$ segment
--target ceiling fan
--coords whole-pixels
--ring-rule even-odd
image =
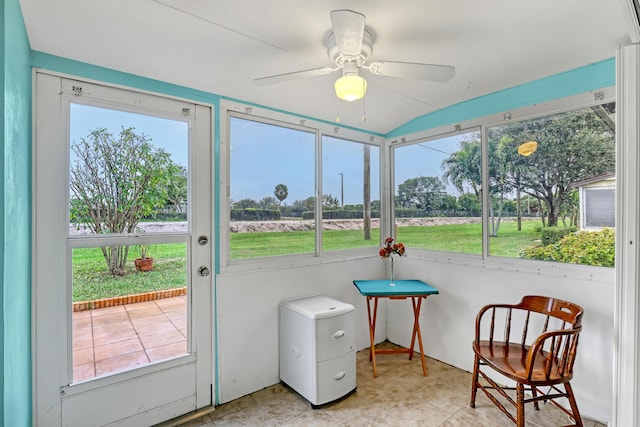
[[[325,39],[328,57],[335,63],[335,67],[322,67],[263,77],[254,79],[254,84],[259,85],[273,84],[296,79],[324,75],[340,70],[344,74],[335,83],[336,95],[341,99],[352,101],[362,98],[366,94],[367,81],[359,75],[362,69],[375,75],[388,76],[409,79],[424,80],[444,83],[452,79],[455,74],[454,66],[378,60],[366,63],[373,51],[373,39],[372,34],[365,26],[365,15],[351,10],[343,9],[331,11],[330,15],[332,30]]]

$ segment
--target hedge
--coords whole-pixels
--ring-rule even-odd
[[[269,209],[265,209],[247,208],[245,209],[232,209],[230,215],[230,219],[233,221],[254,221],[277,220],[281,220],[281,213],[277,210]]]
[[[363,212],[359,210],[323,210],[323,219],[363,219]],[[302,220],[311,220],[315,218],[315,211],[306,211],[302,213]],[[380,211],[371,211],[371,218],[380,218]]]

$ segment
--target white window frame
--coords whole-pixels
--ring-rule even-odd
[[[482,170],[484,183],[488,180],[487,128],[503,124],[507,121],[520,121],[611,102],[616,100],[616,88],[612,86],[595,91],[583,93],[559,99],[518,108],[516,103],[513,110],[507,110],[418,132],[389,140],[387,157],[391,160],[389,178],[394,176],[393,153],[392,146],[409,142],[418,142],[455,134],[480,127],[482,142]],[[483,192],[483,256],[421,249],[412,249],[412,257],[452,265],[462,265],[497,270],[514,271],[540,275],[610,283],[614,281],[615,269],[613,268],[500,257],[489,255],[488,211],[489,203],[489,192]],[[393,221],[393,206],[390,202],[388,216]],[[388,192],[386,199],[391,200],[392,193]]]
[[[316,133],[315,148],[315,167],[314,176],[315,182],[316,212],[321,210],[322,180],[322,160],[321,143],[323,134],[355,142],[378,146],[380,156],[380,201],[384,200],[383,180],[384,175],[383,168],[385,153],[384,147],[385,141],[383,137],[355,129],[348,128],[335,124],[313,120],[260,107],[253,106],[229,100],[222,100],[220,104],[220,198],[220,273],[226,273],[270,269],[317,264],[350,258],[359,258],[371,256],[371,248],[357,248],[322,252],[322,220],[320,215],[316,215],[315,253],[294,254],[290,255],[232,260],[230,254],[230,116]],[[373,255],[378,256],[375,250]]]

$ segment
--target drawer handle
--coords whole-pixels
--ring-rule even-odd
[[[334,333],[332,337],[335,341],[336,340],[340,339],[344,337],[345,333],[343,330],[339,330]]]
[[[337,381],[341,380],[346,376],[346,372],[342,371],[341,371],[337,373],[334,378]]]

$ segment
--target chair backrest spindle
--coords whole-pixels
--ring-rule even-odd
[[[505,331],[504,342],[508,345],[510,341],[511,322],[512,318],[512,309],[508,307],[505,323]]]

